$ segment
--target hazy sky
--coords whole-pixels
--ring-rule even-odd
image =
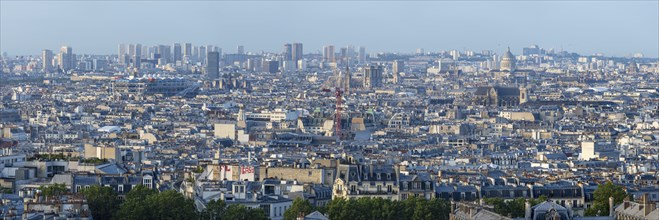
[[[237,45],[245,45],[246,51],[256,52],[260,51],[281,52],[285,42],[303,42],[305,53],[320,51],[324,44],[365,46],[367,51],[412,52],[417,48],[433,51],[457,49],[483,50],[491,49],[501,53],[507,45],[516,53],[521,53],[521,48],[533,44],[546,48],[562,49],[587,55],[600,52],[606,55],[625,56],[639,52],[649,57],[659,57],[659,1],[519,1],[367,1],[359,2],[337,1],[253,1],[245,2],[223,1],[90,1],[0,1],[0,51],[14,55],[25,54],[39,54],[42,49],[56,49],[63,45],[71,45],[75,53],[116,54],[118,43],[140,43],[147,45],[181,43],[189,42],[195,45],[217,44],[227,53],[235,53]]]

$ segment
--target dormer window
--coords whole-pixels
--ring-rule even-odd
[[[379,172],[377,175],[377,180],[381,180],[381,175]]]

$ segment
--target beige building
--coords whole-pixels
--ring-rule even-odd
[[[228,138],[232,140],[236,140],[236,124],[233,122],[220,122],[222,123],[218,123],[214,124],[214,136],[217,138]]]
[[[92,158],[105,159],[119,161],[121,160],[121,150],[114,146],[95,146],[91,144],[85,144],[84,147],[84,157],[87,159]]]
[[[537,119],[536,118],[533,113],[529,112],[516,112],[506,111],[502,111],[499,116],[503,118],[504,118],[515,121],[534,121]]]

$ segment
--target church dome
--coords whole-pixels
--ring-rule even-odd
[[[510,52],[510,48],[508,46],[508,49],[506,53],[502,56],[500,65],[500,69],[506,71],[510,71],[512,72],[515,68],[515,59],[514,55]]]
[[[507,52],[503,55],[502,59],[512,59],[510,60],[514,59],[514,55],[510,52],[510,49],[509,46]]]

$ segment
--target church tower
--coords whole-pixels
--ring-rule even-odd
[[[519,104],[522,104],[528,102],[528,97],[527,88],[523,87],[522,86],[519,90]]]

